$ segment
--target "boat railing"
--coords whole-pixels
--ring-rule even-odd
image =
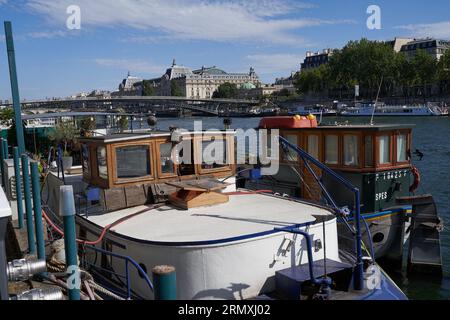
[[[128,300],[135,299],[143,300],[146,299],[132,290],[131,272],[130,267],[136,270],[150,293],[154,291],[153,285],[147,273],[135,260],[130,257],[95,247],[96,246],[85,245],[83,248],[83,252],[81,262],[82,267],[91,272],[95,272],[97,276],[101,276],[106,280],[114,277],[118,285],[113,288],[108,288],[108,290],[123,298]],[[95,254],[99,254],[121,260],[123,260],[125,273],[118,273],[111,267],[108,268],[99,266],[94,263],[89,262],[87,258],[87,251],[92,250]],[[118,288],[126,287],[126,292]],[[112,279],[108,282],[114,282]]]
[[[356,262],[354,272],[354,288],[357,290],[361,290],[363,286],[363,262],[362,243],[361,222],[360,199],[360,190],[349,181],[344,178],[299,147],[280,136],[279,140],[282,147],[287,154],[291,148],[298,155],[321,189],[327,201],[335,212],[336,216],[344,222],[353,235],[355,240]],[[336,181],[354,194],[353,227],[348,222],[347,217],[350,213],[349,207],[339,207],[316,173],[311,167],[310,163],[322,170]]]

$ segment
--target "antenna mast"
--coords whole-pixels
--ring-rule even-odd
[[[370,122],[370,125],[373,126],[374,124],[373,122],[375,113],[377,106],[382,85],[384,76],[382,76],[381,79],[376,99],[375,104],[373,108],[372,114]]]

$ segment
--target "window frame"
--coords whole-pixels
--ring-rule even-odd
[[[341,167],[345,169],[345,168],[352,169],[359,169],[363,168],[363,160],[365,166],[365,153],[363,157],[363,151],[365,152],[365,145],[362,144],[362,139],[364,136],[361,132],[345,131],[341,134],[340,140],[341,138],[342,143],[340,146],[341,154],[342,152],[341,159]],[[358,164],[356,165],[346,165],[345,162],[345,145],[344,147],[345,140],[345,136],[356,136],[357,138],[357,150]]]
[[[234,139],[232,140],[228,135],[224,134],[203,134],[200,136],[194,136],[193,138],[194,146],[193,150],[194,154],[194,160],[196,171],[196,173],[202,175],[214,173],[218,173],[230,171],[232,170],[232,164],[234,164],[234,143]],[[225,140],[226,144],[226,150],[228,159],[230,160],[228,164],[224,166],[219,168],[207,169],[202,168],[202,156],[204,155],[197,152],[201,149],[200,144],[205,141],[211,141],[211,137],[215,137],[215,139]]]
[[[161,151],[160,149],[162,144],[172,144],[170,140],[168,139],[164,139],[166,140],[157,140],[155,141],[156,159],[155,158],[157,165],[157,174],[160,179],[177,177],[178,176],[177,171],[178,173],[178,165],[176,164],[175,153],[174,148],[172,148],[171,156],[173,161],[173,169],[174,169],[173,173],[164,173],[162,172],[161,163]]]
[[[412,141],[410,132],[406,130],[399,130],[395,132],[394,137],[395,144],[394,149],[394,156],[395,164],[398,165],[409,165],[411,162],[410,157],[408,154],[408,149],[410,152],[411,148],[411,141]],[[406,160],[404,161],[398,161],[397,157],[398,145],[397,146],[398,141],[398,137],[400,136],[402,135],[406,136]]]
[[[328,132],[324,132],[322,140],[323,141],[322,145],[323,155],[323,163],[327,166],[331,168],[341,168],[343,167],[342,162],[342,151],[341,153],[342,147],[342,132],[332,131]],[[327,144],[326,142],[327,136],[335,136],[338,138],[337,149],[337,162],[336,164],[328,163],[326,159],[327,154],[326,152]]]
[[[395,164],[393,157],[394,157],[394,136],[393,132],[387,131],[383,131],[385,132],[380,132],[376,134],[375,153],[375,158],[376,168],[386,168],[393,167]],[[389,148],[389,162],[387,163],[380,163],[380,138],[384,136],[388,136],[389,138],[390,143]]]
[[[137,182],[143,182],[143,183],[155,180],[155,160],[153,156],[154,145],[154,141],[138,141],[134,142],[130,141],[123,143],[116,143],[111,145],[111,153],[110,157],[113,170],[111,179],[114,185],[120,185]],[[118,178],[117,155],[117,149],[125,147],[133,147],[136,146],[144,146],[148,147],[148,152],[150,167],[150,175],[143,176],[135,178]]]

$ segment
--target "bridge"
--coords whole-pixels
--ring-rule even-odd
[[[108,111],[123,107],[127,112],[145,113],[151,112],[165,114],[172,113],[181,115],[187,112],[205,115],[218,116],[221,110],[231,110],[246,107],[250,108],[259,105],[260,101],[256,100],[230,99],[196,99],[183,97],[161,96],[115,96],[111,97],[93,97],[73,98],[21,101],[22,110],[32,112],[32,113],[46,111],[59,112],[59,110],[64,110],[77,111],[81,109],[100,111]],[[4,106],[13,106],[9,103]]]

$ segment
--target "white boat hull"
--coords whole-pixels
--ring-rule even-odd
[[[255,237],[239,241],[232,241],[211,245],[189,246],[178,246],[158,245],[136,239],[127,238],[115,233],[110,233],[106,241],[112,244],[107,250],[131,257],[147,269],[149,275],[153,266],[162,265],[171,265],[176,268],[177,286],[177,298],[185,300],[208,299],[247,299],[275,290],[275,272],[296,265],[308,263],[305,239],[301,236],[284,233],[275,233],[270,235]],[[326,222],[326,238],[327,258],[339,262],[336,219]],[[140,277],[137,271],[130,268],[132,289],[136,293],[148,299],[153,299],[153,295]],[[87,231],[87,239],[95,240],[101,229],[83,218],[78,217],[78,226]],[[308,226],[308,231],[312,236],[313,242],[319,239],[323,242],[322,223]],[[111,258],[110,265],[117,273],[125,274],[124,261]],[[324,259],[323,249],[313,253],[314,261]],[[102,259],[96,258],[99,267]],[[94,254],[87,258],[94,261]]]

